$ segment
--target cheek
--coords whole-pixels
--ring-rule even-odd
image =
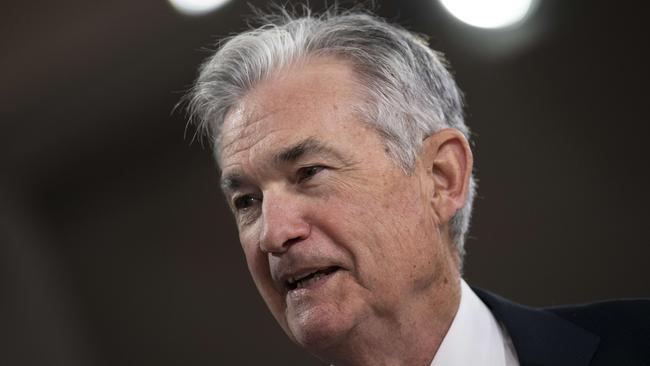
[[[402,189],[372,191],[356,190],[329,200],[322,208],[324,213],[323,224],[326,234],[346,249],[353,261],[357,279],[363,287],[372,290],[381,288],[387,291],[398,290],[402,286],[391,273],[405,273],[401,278],[410,278],[414,282],[430,276],[434,265],[436,253],[435,244],[437,237],[429,212],[416,189]]]
[[[259,292],[269,306],[276,306],[277,300],[277,296],[270,272],[268,257],[260,250],[256,239],[251,238],[252,235],[240,234],[240,240],[244,253],[249,271]]]
[[[259,287],[265,279],[267,277],[269,277],[269,268],[268,261],[265,255],[254,246],[250,245],[242,245],[249,270],[256,284]]]
[[[385,217],[378,212],[376,199],[366,194],[354,194],[350,195],[343,195],[330,199],[319,206],[320,216],[318,225],[337,246],[346,251],[358,279],[365,288],[371,281],[369,277],[373,276],[373,269],[380,264],[377,257],[383,255],[388,248],[382,248],[384,243],[379,239],[388,237]]]
[[[254,232],[250,233],[240,233],[240,242],[246,258],[248,268],[258,291],[269,309],[276,320],[286,333],[290,339],[294,339],[286,320],[284,299],[282,295],[275,286],[271,277],[269,260],[268,256],[260,250],[257,239],[258,235]]]

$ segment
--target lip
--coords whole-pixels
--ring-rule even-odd
[[[319,278],[310,280],[307,284],[294,288],[284,287],[286,295],[294,300],[299,298],[326,285],[333,277],[337,276],[343,269],[337,266],[336,270],[320,276]]]
[[[308,266],[281,272],[276,283],[283,289],[285,293],[306,289],[310,289],[315,288],[330,278],[342,269],[344,269],[337,265],[320,265],[316,266]],[[298,286],[301,281],[307,281],[307,284]],[[314,279],[311,277],[317,273],[318,278]]]

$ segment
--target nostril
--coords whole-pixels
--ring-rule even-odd
[[[296,244],[301,241],[305,239],[306,238],[301,237],[297,237],[295,238],[289,239],[285,241],[284,245],[286,246],[290,246]]]

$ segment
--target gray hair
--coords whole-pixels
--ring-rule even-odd
[[[469,130],[464,121],[462,95],[449,71],[443,56],[429,48],[426,40],[419,36],[370,14],[359,11],[340,12],[333,10],[315,16],[308,10],[298,16],[280,8],[277,14],[260,16],[263,25],[225,40],[218,51],[201,66],[199,76],[187,96],[190,121],[198,126],[197,133],[207,135],[217,155],[220,129],[228,111],[254,87],[275,72],[309,57],[330,56],[348,60],[360,78],[366,101],[355,107],[363,121],[371,124],[384,139],[390,157],[408,174],[412,172],[418,152],[424,139],[444,128],[456,128],[469,140]],[[451,238],[461,258],[465,254],[464,243],[469,226],[476,183],[472,175],[468,196],[464,206],[452,218],[450,228]]]

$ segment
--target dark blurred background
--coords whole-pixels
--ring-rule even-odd
[[[92,2],[73,0],[61,2],[14,2],[0,11],[0,147],[0,365],[98,365],[321,364],[289,343],[259,297],[247,271],[234,226],[218,189],[218,172],[207,149],[192,141],[183,112],[171,110],[196,76],[196,69],[218,38],[246,28],[243,16],[251,13],[245,1],[234,0],[208,15],[193,17],[180,14],[165,0]],[[418,0],[405,2],[376,1],[379,14],[430,37],[432,46],[446,54],[468,101],[467,120],[475,135],[476,168],[480,186],[466,262],[467,281],[528,305],[541,306],[650,295],[648,159],[649,33],[643,2],[579,1],[542,1],[527,22],[506,30],[483,30],[458,23],[433,0]]]

